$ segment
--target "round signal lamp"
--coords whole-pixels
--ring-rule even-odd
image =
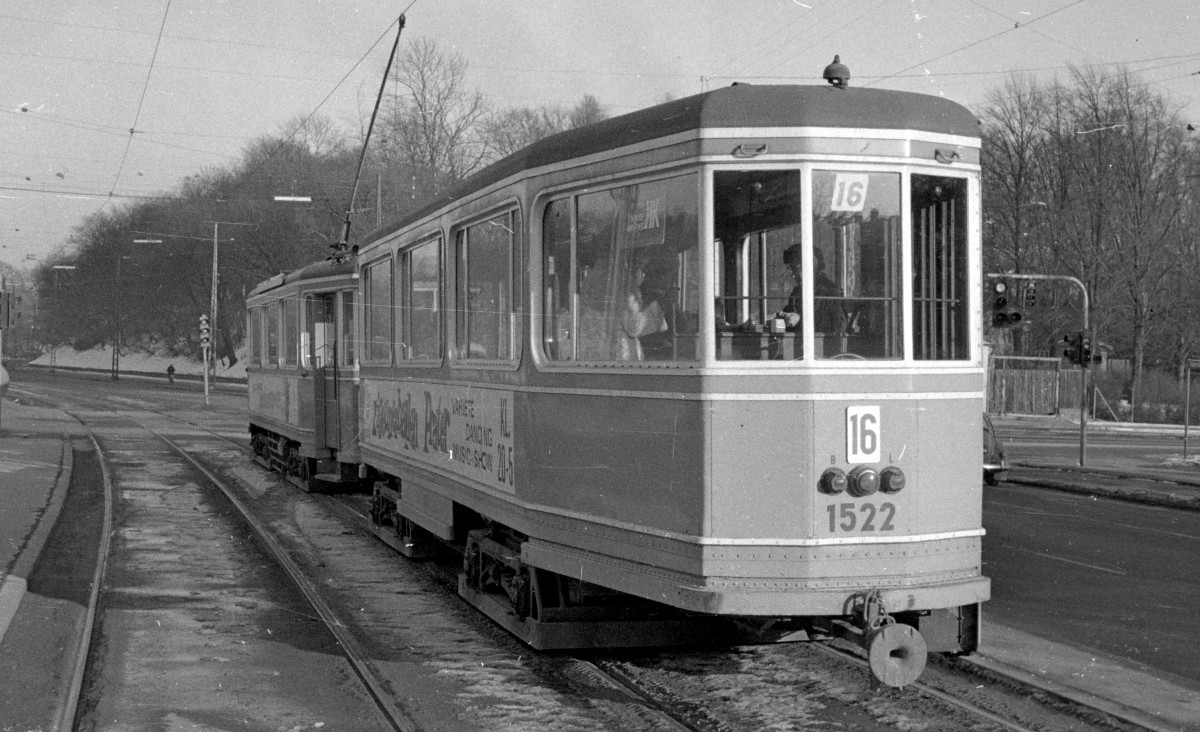
[[[904,488],[906,484],[906,477],[901,469],[894,467],[888,467],[883,470],[880,476],[880,489],[883,493],[894,494],[898,492]]]
[[[819,488],[820,492],[828,495],[835,495],[843,493],[847,488],[848,484],[848,480],[845,472],[838,468],[827,468],[821,476],[819,483]]]
[[[873,494],[879,490],[880,484],[880,474],[871,466],[860,466],[851,471],[849,478],[848,492],[855,497],[861,497]]]

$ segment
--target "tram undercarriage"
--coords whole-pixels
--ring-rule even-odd
[[[251,434],[251,449],[256,463],[286,477],[288,481],[307,492],[326,493],[353,490],[358,488],[357,466],[336,461],[303,455],[301,443],[274,432],[256,429]]]
[[[523,535],[478,517],[483,526],[465,531],[465,542],[440,538],[421,528],[399,510],[401,492],[392,481],[376,481],[371,502],[372,529],[376,536],[408,558],[427,558],[449,549],[462,554],[462,568],[458,575],[458,594],[533,649],[556,650],[597,648],[741,645],[843,639],[863,649],[875,680],[886,685],[900,688],[914,682],[925,668],[927,652],[964,653],[977,646],[979,605],[939,610],[888,614],[877,589],[853,597],[846,616],[837,617],[771,617],[715,616],[681,610],[528,564],[522,560]]]

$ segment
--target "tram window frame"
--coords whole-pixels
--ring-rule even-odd
[[[254,306],[248,309],[248,330],[250,343],[249,354],[249,365],[262,366],[262,361],[263,337],[262,306]]]
[[[444,324],[444,269],[442,240],[440,236],[422,240],[397,252],[398,270],[396,300],[399,304],[398,313],[398,339],[397,360],[410,365],[439,365],[442,359]],[[423,269],[429,265],[428,258],[431,253],[435,270],[432,280],[419,278]]]
[[[913,361],[939,361],[960,363],[974,358],[971,342],[971,288],[972,251],[970,227],[972,200],[971,178],[947,175],[941,172],[914,170],[910,172],[908,214],[910,219],[912,310],[910,325],[912,336]],[[925,202],[940,203],[942,242],[930,241],[928,236],[931,207],[917,208]],[[950,273],[937,266],[937,262],[948,262]],[[956,189],[948,199],[945,187],[950,185]],[[948,249],[944,244],[946,235],[954,237]]]
[[[700,330],[703,270],[699,231],[701,174],[692,169],[557,194],[541,205],[541,318],[540,351],[549,367],[564,367],[585,364],[688,368],[700,365],[702,354]]]
[[[815,279],[821,273],[838,294],[821,296],[814,307],[814,358],[821,361],[848,358],[877,362],[903,360],[905,353],[905,288],[903,266],[905,210],[904,205],[904,185],[910,171],[846,166],[811,168],[813,260],[828,271],[813,273],[815,299],[821,289]]]
[[[363,333],[360,358],[363,365],[391,366],[395,340],[394,275],[394,264],[390,252],[385,256],[364,264],[361,271],[363,298]],[[376,300],[380,296],[386,296],[386,302]]]
[[[338,294],[339,310],[339,342],[341,346],[340,365],[351,368],[356,367],[357,345],[357,335],[355,327],[356,290],[343,290]]]
[[[266,363],[275,368],[279,368],[279,331],[282,301],[278,299],[271,302],[265,309],[265,327]]]
[[[906,182],[911,172],[904,166],[805,163],[784,167],[769,166],[723,167],[713,170],[711,211],[714,239],[713,283],[716,300],[714,356],[718,362],[749,362],[892,363],[905,361],[907,337],[905,319],[908,292],[905,271]]]
[[[804,257],[806,216],[811,209],[806,166],[795,164],[784,167],[741,166],[715,169],[712,174],[711,203],[708,211],[713,226],[713,274],[715,359],[719,362],[793,362],[812,352],[804,318],[789,323],[787,317],[777,318],[776,314],[786,311],[800,293],[800,302],[791,309],[801,315],[810,309],[811,268],[802,266],[803,280],[796,282],[787,265],[785,253],[797,246],[801,247],[800,263],[812,260]]]
[[[453,361],[473,367],[491,365],[510,368],[519,361],[519,332],[516,315],[519,311],[520,279],[517,273],[517,264],[520,260],[520,211],[513,206],[457,226],[453,234],[455,246],[454,297],[455,304]],[[488,259],[499,259],[499,267],[493,260],[491,270],[487,268]],[[503,235],[492,237],[498,231],[507,231],[507,241]],[[485,265],[472,267],[473,260]],[[489,342],[481,342],[477,337],[486,337]],[[495,272],[495,276],[487,277],[489,271]]]
[[[296,297],[286,297],[281,299],[282,312],[281,333],[282,346],[281,350],[282,366],[294,368],[298,365],[300,319],[299,314],[299,303]]]

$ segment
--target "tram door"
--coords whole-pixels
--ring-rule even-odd
[[[314,401],[314,445],[340,449],[340,423],[338,411],[338,349],[335,297],[335,293],[321,293],[307,296],[307,333],[310,345],[308,355],[313,377]]]

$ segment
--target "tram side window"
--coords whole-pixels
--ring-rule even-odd
[[[573,319],[572,252],[573,248],[571,214],[573,199],[569,198],[550,202],[543,213],[543,229],[542,260],[543,303],[542,334],[544,351],[550,360],[570,361],[575,359],[574,342],[572,336],[576,329]]]
[[[590,193],[552,202],[544,212],[542,273],[544,286],[543,345],[548,358],[558,361],[694,361],[698,359],[699,265],[696,197],[698,178],[693,174]],[[574,227],[571,222],[572,203],[577,207]]]
[[[434,240],[417,246],[401,254],[400,339],[403,346],[400,351],[400,357],[409,360],[434,360],[439,358],[441,353],[441,273],[440,240]]]
[[[505,360],[513,359],[514,343],[513,261],[515,240],[515,213],[509,212],[458,231],[456,242],[457,269],[456,274],[456,354],[458,359]]]
[[[813,180],[814,354],[818,358],[902,359],[903,355],[901,254],[902,240],[901,179],[899,174],[840,171],[814,171]]]
[[[282,301],[283,309],[283,325],[282,329],[283,345],[283,362],[285,366],[296,367],[299,348],[298,337],[300,325],[298,310],[298,300],[292,296]]]
[[[341,365],[351,367],[355,365],[356,344],[355,321],[355,297],[353,291],[343,291],[339,294],[342,314],[340,323],[341,334],[338,340],[341,345]]]
[[[266,332],[265,336],[267,349],[266,364],[272,366],[279,366],[279,324],[280,306],[277,300],[266,307]]]
[[[263,344],[262,329],[262,311],[261,307],[254,307],[249,309],[248,314],[249,325],[248,330],[250,337],[249,360],[250,364],[259,365],[262,363],[262,348]]]
[[[913,174],[911,187],[913,267],[913,316],[914,358],[920,360],[963,360],[969,358],[968,321],[967,183],[965,179]]]
[[[364,311],[364,326],[363,361],[368,363],[383,364],[390,364],[393,335],[393,313],[392,260],[388,258],[369,264],[363,271]]]

